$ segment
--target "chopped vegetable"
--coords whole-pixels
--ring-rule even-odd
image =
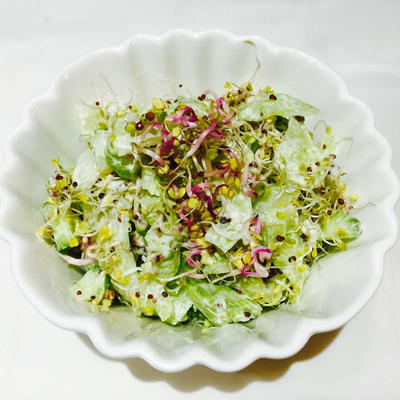
[[[336,141],[330,128],[318,133],[310,130],[305,117],[319,113],[318,109],[286,94],[275,94],[270,87],[255,93],[249,83],[241,87],[227,83],[227,91],[222,97],[209,89],[195,98],[154,99],[150,108],[141,114],[135,104],[124,105],[97,103],[79,106],[83,136],[89,144],[72,169],[65,169],[58,160],[52,160],[56,171],[47,184],[48,199],[43,208],[46,223],[38,230],[38,235],[56,250],[63,260],[83,273],[72,289],[73,296],[104,311],[113,306],[124,304],[140,316],[155,317],[170,325],[193,323],[205,326],[247,322],[272,308],[297,301],[316,260],[336,251],[345,250],[348,243],[361,235],[360,223],[351,213],[358,195],[348,195],[341,179],[343,174],[335,160]]]

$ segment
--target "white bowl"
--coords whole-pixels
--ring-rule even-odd
[[[258,358],[285,358],[299,351],[313,334],[338,328],[354,317],[372,296],[382,277],[384,253],[395,243],[397,224],[393,208],[399,196],[398,181],[390,166],[391,150],[383,136],[376,131],[370,110],[362,103],[349,95],[342,79],[319,61],[296,50],[276,46],[263,39],[255,37],[238,37],[222,31],[208,31],[200,34],[177,30],[158,37],[136,36],[118,47],[97,51],[78,60],[59,75],[48,92],[31,103],[25,112],[23,126],[10,136],[6,146],[6,160],[1,175],[1,226],[3,235],[10,245],[12,252],[12,272],[22,292],[37,310],[50,321],[63,328],[87,334],[100,352],[115,358],[141,357],[157,369],[164,371],[178,371],[196,364],[202,364],[219,371],[240,370]],[[50,248],[36,242],[35,232],[41,221],[39,206],[45,198],[44,183],[52,171],[50,160],[57,156],[72,164],[84,145],[78,140],[80,132],[75,106],[81,100],[93,102],[99,97],[116,95],[122,102],[133,96],[133,101],[145,104],[153,97],[173,96],[189,92],[197,94],[208,88],[221,92],[225,81],[241,83],[254,79],[255,87],[271,85],[279,92],[286,92],[322,109],[322,119],[328,122],[339,137],[353,137],[352,150],[347,158],[348,148],[342,151],[342,162],[348,174],[347,183],[351,192],[359,193],[362,204],[373,203],[359,211],[358,218],[362,221],[363,235],[350,246],[349,250],[324,259],[310,276],[299,304],[286,310],[269,312],[260,317],[256,328],[250,330],[241,325],[235,332],[218,327],[213,340],[194,339],[190,332],[176,330],[176,348],[167,350],[153,340],[152,331],[166,329],[156,323],[146,330],[137,330],[127,337],[115,333],[124,329],[118,312],[104,317],[79,310],[70,301],[66,289],[75,277]],[[227,351],[228,340],[241,345],[234,351]]]

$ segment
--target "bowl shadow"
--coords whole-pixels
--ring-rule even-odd
[[[201,365],[194,366],[186,370],[175,373],[160,372],[141,359],[114,360],[104,356],[95,348],[89,338],[83,334],[78,334],[79,338],[98,355],[114,362],[124,363],[132,375],[145,382],[165,381],[172,387],[177,390],[183,392],[194,392],[199,390],[206,386],[209,386],[221,391],[228,392],[234,392],[246,386],[253,381],[274,381],[280,379],[288,370],[295,363],[307,360],[316,356],[324,350],[333,342],[340,332],[341,328],[333,331],[317,334],[311,337],[307,343],[300,352],[290,358],[277,360],[269,359],[261,359],[257,360],[247,367],[240,371],[229,373],[218,372]]]

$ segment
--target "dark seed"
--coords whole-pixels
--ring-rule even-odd
[[[197,175],[199,177],[204,177],[204,172],[203,171],[199,171]]]
[[[332,211],[330,210],[328,210],[326,211],[327,215],[331,215],[332,213]]]
[[[92,300],[96,299],[96,296],[93,295],[89,298]]]
[[[77,295],[81,295],[82,293],[79,289],[76,293]]]
[[[149,112],[146,113],[145,116],[147,120],[152,121],[154,120],[155,116],[154,112],[149,111]]]
[[[342,198],[338,198],[337,202],[338,202],[339,205],[344,205],[345,203],[345,202]]]
[[[143,122],[142,121],[138,121],[135,125],[136,130],[143,130],[144,126]]]
[[[162,296],[166,298],[167,296],[168,298],[168,293],[164,291],[162,292]]]
[[[75,187],[77,187],[78,183],[74,181],[73,183],[72,181],[72,186]]]
[[[255,161],[252,162],[248,165],[251,167],[256,167],[254,168],[258,167],[258,165]]]
[[[102,192],[101,193],[100,192],[98,196],[99,198],[100,199],[101,199],[106,195]]]
[[[288,259],[289,262],[295,262],[297,260],[296,256],[292,255],[294,256],[290,256]]]
[[[153,295],[152,294],[148,294],[147,298],[150,299],[154,298],[153,297]]]
[[[99,103],[101,102],[97,101],[95,102],[96,106],[99,106],[101,104]]]
[[[244,315],[246,318],[250,318],[251,317],[251,313],[247,311],[246,312],[245,310]]]
[[[139,216],[135,214],[133,217],[134,220],[138,220],[139,218]]]
[[[55,178],[57,180],[62,180],[63,178],[63,176],[61,174],[57,174]]]
[[[311,173],[312,172],[312,168],[310,167],[308,167],[307,170],[307,172]]]
[[[252,126],[253,129],[259,129],[260,125],[260,124],[256,122],[252,122],[252,121],[248,123]]]
[[[318,162],[315,162],[316,167],[317,166],[320,166],[320,162],[316,161]]]
[[[183,85],[181,84],[177,85],[181,88]]]
[[[198,98],[201,102],[202,101],[206,98],[205,94],[200,95]]]
[[[328,148],[327,147],[326,144],[323,144],[322,147],[324,149]]]
[[[285,238],[283,236],[279,235],[277,235],[276,238],[277,241],[280,242],[284,241]]]
[[[270,100],[277,100],[277,97],[273,94],[272,93],[269,97]]]
[[[140,293],[138,292],[136,292],[135,295],[138,299],[140,297]]]
[[[304,116],[295,116],[295,118],[298,122],[303,123],[305,120]]]
[[[307,241],[308,240],[308,236],[306,234],[302,233],[300,236],[303,241]]]

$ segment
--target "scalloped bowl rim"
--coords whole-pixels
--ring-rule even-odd
[[[290,357],[302,349],[311,336],[317,333],[331,331],[344,325],[358,313],[368,302],[380,283],[383,273],[384,255],[396,241],[398,229],[394,207],[399,197],[400,189],[398,180],[390,165],[392,152],[389,143],[375,128],[371,110],[364,103],[349,95],[345,82],[338,74],[314,57],[295,49],[275,45],[266,39],[251,35],[238,36],[228,32],[219,30],[211,30],[198,33],[179,29],[174,29],[159,36],[147,35],[136,35],[125,41],[121,45],[97,50],[81,57],[61,71],[54,79],[50,87],[44,94],[33,99],[24,109],[22,125],[6,138],[4,145],[5,161],[0,173],[0,222],[3,222],[14,196],[2,185],[7,179],[7,172],[12,164],[15,156],[13,148],[13,138],[18,132],[28,129],[32,126],[31,116],[35,111],[35,106],[43,101],[56,97],[58,83],[67,76],[69,71],[78,67],[82,61],[87,61],[91,58],[95,58],[97,54],[106,52],[117,53],[125,50],[132,42],[143,39],[157,41],[166,41],[171,36],[184,35],[196,40],[209,35],[219,35],[230,41],[248,40],[261,42],[272,51],[278,51],[299,56],[316,65],[327,74],[339,90],[341,98],[355,104],[363,113],[372,133],[384,148],[387,175],[391,177],[393,191],[385,200],[386,206],[390,211],[391,217],[394,222],[385,238],[374,244],[374,251],[379,267],[367,287],[363,287],[363,295],[354,303],[340,314],[334,317],[319,319],[304,318],[300,323],[294,340],[279,348],[263,342],[252,345],[236,359],[227,361],[220,358],[196,343],[178,359],[166,359],[158,356],[145,340],[140,340],[128,346],[116,346],[108,340],[100,328],[98,320],[89,316],[62,316],[50,309],[46,303],[36,297],[35,293],[27,284],[19,266],[23,260],[18,256],[23,252],[17,251],[24,246],[23,239],[16,233],[0,224],[0,235],[9,244],[11,251],[11,270],[18,287],[33,307],[49,321],[61,328],[86,334],[101,353],[110,358],[123,359],[137,357],[141,358],[160,371],[169,372],[177,372],[196,365],[203,365],[220,372],[231,372],[241,370],[259,358],[267,358],[278,359]]]

